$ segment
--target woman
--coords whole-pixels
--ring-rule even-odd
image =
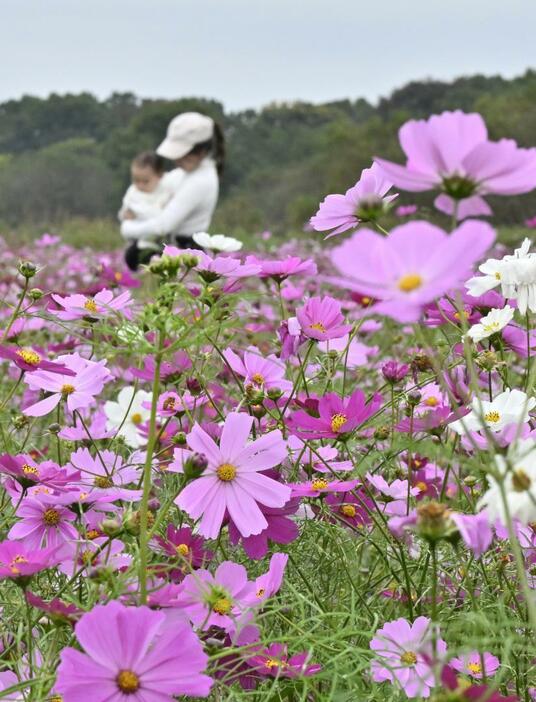
[[[137,240],[153,239],[161,243],[172,243],[181,248],[198,248],[193,241],[192,234],[208,230],[217,201],[219,190],[219,176],[223,170],[224,152],[224,141],[221,129],[211,118],[196,112],[189,112],[178,115],[170,122],[166,137],[157,150],[157,154],[174,161],[182,176],[174,178],[175,171],[171,171],[169,182],[176,182],[176,189],[172,198],[157,216],[143,221],[128,218],[121,224],[121,234],[132,243],[126,254],[127,265],[134,270],[140,262],[140,251],[136,244]]]

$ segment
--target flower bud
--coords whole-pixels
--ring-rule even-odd
[[[173,443],[179,446],[185,446],[186,444],[186,434],[183,432],[178,432],[173,438]]]
[[[38,288],[32,288],[29,292],[29,297],[35,301],[36,301],[42,298],[44,294],[42,290]]]
[[[193,377],[186,378],[186,384],[187,388],[192,395],[198,395],[202,392],[202,387],[197,378]]]
[[[114,537],[118,535],[122,530],[122,526],[119,520],[115,518],[108,518],[101,521],[100,528],[105,535],[109,537]]]
[[[58,434],[61,430],[61,425],[56,422],[51,424],[48,427],[48,431],[53,434]]]
[[[184,474],[189,481],[197,478],[205,471],[208,466],[208,462],[207,458],[204,454],[195,452],[184,462]]]
[[[494,351],[488,350],[478,354],[475,359],[475,362],[478,367],[485,371],[491,372],[492,371],[503,364],[499,359]]]
[[[417,352],[414,356],[411,363],[412,367],[417,371],[423,372],[429,370],[433,368],[431,361],[427,354],[424,352]]]
[[[406,364],[399,364],[395,361],[387,361],[380,369],[385,380],[393,385],[397,384],[405,378],[409,372],[409,366]]]
[[[422,394],[418,391],[417,390],[413,390],[407,394],[407,401],[408,405],[413,406],[413,407],[419,404],[422,398]]]
[[[426,539],[429,543],[433,544],[442,539],[450,539],[457,531],[456,527],[450,518],[450,511],[445,504],[434,501],[430,501],[420,505],[417,509],[417,532],[422,538]]]
[[[378,440],[383,441],[389,438],[390,434],[390,428],[387,426],[380,426],[375,430],[374,434],[374,438]]]
[[[277,401],[279,399],[283,396],[283,392],[281,389],[277,388],[269,388],[266,393],[269,399],[273,401]]]
[[[25,416],[26,415],[18,415],[14,417],[13,416],[12,422],[15,429],[20,430],[27,426],[30,422],[30,418]]]
[[[32,278],[37,272],[37,267],[34,263],[27,261],[21,261],[18,266],[18,270],[21,275],[27,279]]]
[[[250,409],[252,413],[255,418],[260,419],[266,415],[267,411],[262,405],[251,405]]]

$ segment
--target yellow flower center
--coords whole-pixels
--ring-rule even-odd
[[[214,612],[220,615],[224,615],[228,614],[232,607],[232,604],[229,598],[223,597],[219,597],[214,603],[212,607]]]
[[[63,396],[67,396],[71,394],[75,391],[75,387],[71,384],[63,384],[61,390]]]
[[[117,270],[114,274],[114,277],[117,282],[121,281],[122,277],[122,273],[118,271]]]
[[[371,302],[371,298],[367,296],[363,296],[361,299],[362,306],[363,305],[367,305]]]
[[[409,293],[417,289],[422,286],[423,282],[422,277],[418,274],[414,273],[410,273],[403,276],[399,279],[398,284],[398,288],[403,292]]]
[[[464,310],[463,310],[460,312],[458,311],[454,313],[453,317],[459,320],[459,319],[463,318],[467,320],[469,318],[470,314],[468,311]]]
[[[283,662],[272,658],[268,658],[265,662],[264,666],[270,669],[272,668],[279,667],[283,668],[287,665]]]
[[[38,471],[37,467],[29,465],[30,464],[24,464],[21,469],[22,469],[23,473],[27,474],[28,475],[38,475]]]
[[[100,534],[98,530],[94,529],[91,529],[87,531],[85,535],[86,539],[91,540],[98,538]]]
[[[17,351],[17,355],[22,358],[23,361],[32,366],[37,366],[41,360],[41,356],[31,349],[25,348]]]
[[[500,281],[501,280],[501,276],[500,271],[499,273],[498,271],[494,273],[494,275],[495,279]]]
[[[179,544],[175,547],[178,554],[183,557],[187,557],[189,554],[190,550],[187,544],[182,543],[180,544]]]
[[[90,550],[85,550],[80,553],[80,559],[83,564],[87,566],[87,565],[91,565],[94,560],[96,559],[97,555],[97,554]]]
[[[140,686],[140,682],[138,676],[133,672],[129,670],[121,670],[117,676],[116,681],[119,688],[123,693],[127,694],[131,694],[136,693]]]
[[[468,670],[473,674],[479,674],[482,672],[482,668],[480,663],[476,662],[470,662],[467,666]]]
[[[49,698],[48,697],[48,702],[64,702],[63,696],[56,694]]]
[[[483,325],[484,330],[487,332],[493,332],[499,330],[500,326],[499,322],[491,322],[491,323]]]
[[[94,480],[94,485],[99,488],[110,488],[114,485],[113,481],[110,477],[106,476],[96,476]]]
[[[340,432],[342,428],[347,422],[347,415],[340,413],[336,413],[331,418],[331,430],[336,433]]]
[[[47,526],[57,526],[61,520],[60,513],[56,509],[50,508],[43,513],[43,520]]]
[[[421,492],[425,492],[427,489],[427,485],[424,481],[420,481],[416,483],[415,487],[417,487]]]
[[[20,574],[20,570],[18,567],[19,564],[28,563],[28,561],[25,557],[21,555],[16,555],[12,560],[10,566],[9,566],[12,573],[12,574],[16,575]]]
[[[485,414],[484,417],[485,421],[492,423],[496,423],[500,421],[501,417],[500,413],[496,410],[492,410]]]
[[[516,492],[524,492],[528,490],[531,486],[532,481],[528,474],[521,468],[517,468],[519,469],[514,470],[512,476],[512,486]]]
[[[265,381],[263,376],[259,373],[255,373],[251,378],[251,379],[255,384],[259,385],[263,385]]]
[[[346,504],[341,506],[340,511],[344,516],[351,518],[355,517],[356,513],[356,509],[354,505],[348,504]]]
[[[228,463],[224,463],[217,468],[216,472],[219,479],[224,482],[229,482],[233,480],[236,476],[237,470],[235,466]]]
[[[425,405],[431,407],[435,407],[439,404],[439,400],[435,397],[432,396],[427,398],[424,402]]]
[[[317,478],[312,481],[311,485],[313,490],[322,490],[327,488],[328,486],[328,481],[324,479],[320,478]]]
[[[402,654],[400,658],[402,663],[406,665],[414,665],[417,661],[417,655],[412,651],[407,651]]]
[[[132,414],[130,418],[132,423],[136,425],[138,425],[142,423],[143,419],[141,413],[137,412]]]
[[[324,325],[320,322],[316,322],[310,325],[310,329],[313,329],[322,333],[326,333],[326,329]]]
[[[263,588],[261,587],[256,593],[256,597],[260,599],[261,598],[264,596],[265,592],[265,588]]]
[[[98,309],[96,302],[91,298],[89,298],[84,304],[84,308],[88,311],[92,313],[96,313]]]

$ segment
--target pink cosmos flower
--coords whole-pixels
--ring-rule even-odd
[[[109,489],[139,481],[141,472],[139,467],[123,465],[123,460],[120,456],[109,450],[101,450],[93,457],[87,448],[80,448],[70,456],[70,465],[81,472],[82,480],[81,484],[102,489]]]
[[[256,590],[255,583],[249,581],[246,569],[241,565],[228,561],[220,563],[213,576],[208,570],[200,569],[191,574],[187,575],[183,582],[181,591],[178,598],[178,603],[195,626],[206,630],[213,626],[219,627],[228,632],[234,632],[250,606],[255,599]]]
[[[290,488],[268,477],[261,472],[278,465],[286,456],[286,445],[279,430],[268,433],[251,443],[247,442],[254,418],[244,413],[231,412],[226,418],[219,447],[209,435],[196,423],[186,439],[191,449],[206,456],[209,465],[202,476],[188,484],[175,499],[175,503],[193,519],[201,518],[199,533],[208,538],[217,538],[227,509],[240,534],[245,537],[259,533],[269,525],[257,503],[273,508],[283,507],[290,498]]]
[[[183,372],[191,367],[191,361],[184,351],[177,352],[169,359],[162,361],[160,368],[160,379],[164,381],[170,381],[178,378]],[[134,367],[128,369],[135,378],[152,382],[154,378],[155,368],[155,359],[153,355],[148,355],[143,360],[143,368],[139,369]]]
[[[374,159],[385,175],[398,187],[414,192],[436,189],[441,191],[435,202],[435,206],[444,213],[452,214],[458,206],[457,216],[459,220],[472,216],[491,214],[491,209],[481,196],[489,194],[510,195],[529,192],[536,187],[536,149],[519,149],[515,141],[507,139],[494,142],[488,140],[486,125],[479,113],[466,114],[458,110],[431,116],[428,120],[410,120],[402,126],[399,132],[400,144],[408,159],[406,165],[402,166],[379,158]]]
[[[339,338],[326,341],[318,342],[318,349],[326,353],[333,351],[339,352],[344,360],[347,369],[352,369],[369,364],[369,356],[375,356],[378,352],[378,347],[370,347],[360,342],[354,338],[350,339],[349,333]]]
[[[455,670],[459,672],[477,679],[482,679],[484,676],[489,677],[494,675],[500,666],[500,662],[498,658],[489,652],[483,652],[482,654],[478,651],[473,651],[459,657],[453,658],[449,661],[449,665]]]
[[[421,616],[417,618],[413,624],[402,618],[387,623],[377,631],[375,636],[370,643],[370,648],[374,651],[376,658],[371,664],[372,677],[375,682],[381,682],[386,681],[397,682],[409,698],[422,697],[428,697],[435,683],[432,665],[434,662],[433,634],[433,624],[429,618]],[[439,659],[443,658],[446,652],[446,643],[438,637],[436,643],[436,649]]]
[[[340,337],[351,331],[353,325],[345,325],[340,302],[329,296],[323,297],[314,297],[310,299],[301,307],[296,310],[296,317],[300,325],[302,334],[308,338],[323,341]]]
[[[406,205],[402,205],[398,206],[395,210],[395,215],[401,218],[410,216],[416,213],[418,209],[417,205],[411,204]]]
[[[162,254],[172,257],[182,256],[187,253],[194,255],[197,259],[197,264],[194,268],[205,282],[212,282],[221,277],[236,279],[256,275],[260,272],[261,268],[258,264],[246,263],[242,264],[239,259],[228,256],[218,256],[212,257],[202,251],[190,249],[182,250],[174,246],[166,245]]]
[[[90,297],[80,294],[76,294],[66,297],[54,294],[51,297],[60,309],[56,310],[49,308],[49,312],[64,321],[69,321],[86,318],[95,319],[101,317],[105,317],[114,312],[125,312],[132,304],[131,294],[128,290],[115,296],[112,290],[104,289],[96,293],[94,297]]]
[[[130,288],[137,288],[141,286],[141,281],[133,277],[126,268],[117,269],[109,265],[103,265],[100,275],[102,280],[107,281],[113,287],[120,286]]]
[[[262,603],[276,594],[280,590],[282,583],[284,574],[288,561],[288,555],[280,553],[274,553],[271,558],[268,571],[255,579],[255,597],[252,601],[252,604],[257,605]]]
[[[58,497],[52,495],[43,494],[38,497],[28,497],[23,500],[17,510],[16,514],[19,519],[11,528],[8,535],[10,539],[22,540],[27,548],[37,549],[44,547],[54,548],[63,545],[67,542],[78,537],[78,533],[72,523],[76,518],[76,514],[59,503]]]
[[[74,577],[76,573],[81,572],[82,577],[90,577],[92,573],[100,568],[106,567],[107,570],[114,571],[125,569],[131,565],[133,558],[128,554],[124,553],[125,544],[117,539],[110,541],[106,536],[100,536],[92,539],[78,539],[76,543],[71,543],[63,550],[61,562],[58,569],[70,578]]]
[[[110,372],[106,367],[106,360],[95,362],[83,359],[78,353],[59,356],[58,360],[67,366],[75,375],[65,375],[43,370],[25,375],[25,381],[32,390],[40,389],[52,394],[44,399],[27,407],[22,411],[28,416],[43,416],[52,411],[62,399],[66,400],[67,409],[72,412],[77,409],[86,408],[93,403],[95,395],[101,392],[104,386],[112,377]]]
[[[13,361],[15,365],[23,371],[28,372],[33,372],[38,370],[42,370],[69,376],[74,376],[75,372],[63,364],[59,364],[48,360],[44,358],[33,349],[28,347],[16,348],[9,346],[0,346],[0,358],[2,358]]]
[[[14,579],[25,578],[57,564],[59,560],[56,547],[41,549],[37,547],[33,547],[24,542],[12,540],[0,541],[0,579],[9,578]]]
[[[244,353],[242,360],[230,347],[223,351],[223,355],[228,364],[237,375],[244,378],[244,382],[246,386],[250,385],[257,389],[267,390],[271,388],[276,388],[282,391],[289,391],[292,387],[292,382],[285,379],[284,377],[286,369],[285,364],[273,354],[265,356],[254,346],[249,346]]]
[[[476,558],[480,558],[489,548],[493,539],[493,532],[489,523],[489,518],[486,512],[484,511],[474,515],[467,515],[455,512],[450,513],[451,520],[455,523],[466,546],[472,550]]]
[[[400,322],[418,321],[424,306],[443,295],[450,290],[463,287],[473,265],[485,252],[495,240],[495,233],[491,226],[483,222],[471,220],[461,225],[449,235],[439,228],[424,221],[416,221],[396,227],[387,238],[368,230],[359,232],[331,252],[332,261],[346,278],[329,277],[331,283],[370,295],[380,300],[375,308],[378,313],[387,315]]]
[[[328,393],[321,398],[318,403],[318,416],[313,416],[305,410],[298,410],[291,415],[288,421],[288,428],[290,432],[302,439],[339,438],[349,433],[367,421],[379,408],[381,404],[381,397],[377,394],[367,403],[364,393],[360,390],[355,390],[349,398],[344,399],[335,393]]]
[[[105,606],[98,605],[82,617],[75,627],[75,634],[85,653],[69,647],[62,649],[55,688],[65,699],[80,702],[122,702],[127,699],[133,702],[171,702],[179,695],[207,697],[212,684],[212,679],[203,674],[208,660],[197,637],[186,622],[175,622],[173,627],[165,627],[166,614],[144,607],[126,607],[113,600]]]
[[[259,259],[255,256],[251,255],[246,257],[246,263],[260,266],[259,278],[272,278],[277,281],[280,282],[292,275],[302,275],[313,276],[317,274],[317,267],[315,262],[311,259],[303,260],[295,256],[288,256],[284,259],[278,260]]]
[[[311,218],[310,223],[313,229],[317,231],[324,231],[333,230],[326,239],[348,230],[357,228],[361,223],[375,220],[388,209],[389,205],[399,194],[386,195],[392,186],[392,182],[387,178],[377,164],[373,164],[370,168],[363,170],[357,183],[344,194],[332,194],[327,196],[320,205],[317,213]]]
[[[281,677],[294,678],[302,676],[310,676],[315,674],[321,670],[322,666],[318,664],[309,664],[310,654],[306,652],[295,654],[291,656],[288,655],[288,648],[286,644],[272,643],[265,649],[248,659],[247,663],[254,669],[256,674],[268,677]]]

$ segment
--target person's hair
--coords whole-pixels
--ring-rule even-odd
[[[153,151],[144,151],[139,154],[133,159],[132,164],[141,168],[149,168],[161,176],[165,172],[165,159]]]
[[[225,141],[223,131],[220,125],[216,122],[214,122],[214,127],[212,139],[197,144],[190,150],[189,154],[201,155],[210,153],[216,164],[218,175],[222,174],[224,169],[225,153]]]

